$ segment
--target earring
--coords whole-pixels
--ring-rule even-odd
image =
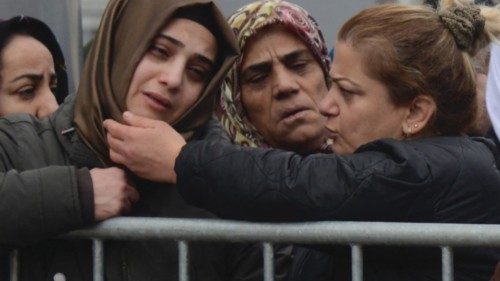
[[[413,125],[415,129],[419,127],[419,125],[417,124],[415,124]]]

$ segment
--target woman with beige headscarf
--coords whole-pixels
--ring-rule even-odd
[[[141,180],[116,167],[110,159],[103,120],[109,118],[122,122],[122,113],[127,110],[139,115],[167,122],[181,132],[187,141],[204,138],[214,101],[214,93],[238,52],[232,33],[219,10],[211,0],[198,0],[168,1],[162,0],[111,0],[108,5],[86,62],[77,95],[68,98],[56,113],[44,120],[17,117],[0,121],[0,167],[1,171],[0,202],[0,246],[6,248],[25,246],[21,252],[21,280],[44,280],[56,278],[70,280],[92,280],[91,248],[88,242],[62,241],[46,242],[48,238],[112,217],[126,213],[133,216],[214,217],[210,213],[187,205],[175,189],[156,186],[151,182]],[[177,248],[173,241],[143,243],[138,242],[106,244],[106,280],[173,280],[177,278]],[[190,248],[191,278],[203,280],[218,280],[224,276],[222,265],[228,267],[232,264],[222,260],[224,248],[194,243]]]

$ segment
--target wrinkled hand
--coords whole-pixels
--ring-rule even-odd
[[[94,194],[95,220],[99,221],[120,215],[130,210],[133,203],[134,203],[139,199],[139,195],[135,188],[130,184],[124,170],[115,167],[102,169],[98,168],[91,169],[90,174],[92,179]]]
[[[176,159],[182,148],[186,143],[183,137],[165,122],[146,118],[135,115],[126,111],[123,115],[126,124],[122,124],[110,119],[104,121],[104,126],[107,130],[107,139],[110,149],[110,158],[113,162],[124,165],[138,176],[152,181],[168,183],[176,183],[177,177],[174,168]]]

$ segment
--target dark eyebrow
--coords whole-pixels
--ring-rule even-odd
[[[284,55],[279,59],[285,64],[287,64],[303,57],[305,58],[310,57],[312,58],[312,55],[309,50],[304,49],[300,49]]]
[[[309,50],[305,49],[300,49],[293,51],[282,56],[278,59],[286,65],[289,64],[302,57],[312,57],[312,56]],[[260,62],[249,66],[244,69],[242,69],[241,73],[241,77],[244,79],[246,75],[250,72],[267,72],[270,70],[272,63],[271,61],[263,61],[265,62]]]
[[[10,83],[12,83],[26,78],[37,82],[43,79],[43,75],[39,74],[33,74],[27,73],[29,74],[24,74],[17,77],[11,80]]]
[[[164,34],[159,34],[157,37],[163,38],[169,41],[175,45],[179,47],[185,47],[185,44],[178,40],[174,38]]]
[[[167,40],[173,44],[179,47],[184,48],[185,46],[186,45],[182,42],[172,37],[165,34],[160,34],[156,37],[164,38],[163,39]],[[196,53],[196,58],[207,64],[211,67],[215,66],[215,62],[202,54]]]

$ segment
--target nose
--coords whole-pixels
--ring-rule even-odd
[[[274,82],[273,93],[273,97],[277,99],[285,99],[299,92],[299,87],[295,78],[291,72],[282,66],[278,66],[274,69],[273,78]]]
[[[333,85],[330,89],[327,95],[320,101],[319,105],[319,109],[321,114],[327,117],[334,117],[338,115],[339,115],[340,111],[338,104],[335,99],[335,86]]]
[[[158,82],[163,85],[167,87],[168,89],[173,90],[178,89],[182,84],[183,77],[185,65],[182,61],[178,60],[172,62],[167,65],[162,65],[158,77]]]
[[[37,97],[37,103],[36,117],[41,118],[49,115],[55,111],[58,107],[58,102],[57,104],[56,98],[54,94],[51,90],[50,87],[45,87],[47,88],[44,88],[42,93]]]

